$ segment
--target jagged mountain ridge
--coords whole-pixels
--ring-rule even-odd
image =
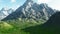
[[[48,20],[48,19],[51,15],[55,13],[54,10],[47,6],[48,5],[44,3],[40,4],[35,3],[31,0],[27,0],[25,3],[14,12],[5,18],[5,20],[13,19],[20,18],[27,18],[38,19],[42,18]],[[4,19],[3,18],[3,20],[4,20]]]
[[[14,10],[10,8],[11,9],[2,8],[0,11],[0,20],[4,19],[6,17],[13,12],[14,12]]]
[[[26,32],[29,32],[31,34],[36,34],[34,33],[38,34],[36,33],[41,34],[56,34],[56,33],[60,34],[60,12],[55,12],[57,13],[53,14],[47,22],[41,25],[38,25],[29,27],[22,29]]]

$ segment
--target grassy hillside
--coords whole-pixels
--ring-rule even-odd
[[[34,19],[22,19],[22,18],[14,19],[14,20],[7,20],[7,21],[6,20],[5,21],[0,21],[0,34],[60,34],[60,24],[59,23],[60,23],[59,19],[60,20],[59,16],[60,17],[59,15],[60,13],[57,13],[55,14],[46,22],[46,20],[40,19],[40,20],[34,20]],[[46,23],[45,23],[46,22]]]
[[[1,21],[0,22],[0,34],[30,34],[30,32],[26,32],[22,29],[24,29],[28,27],[39,25],[44,23],[46,21],[42,19],[38,20],[28,19],[24,19],[18,18],[20,19],[13,20]]]
[[[0,21],[0,34],[60,34],[60,12],[57,13],[51,16],[49,20],[45,23],[46,20],[40,19],[41,20],[28,19],[24,19],[20,18],[12,20],[6,20],[8,21],[4,20],[6,21]]]

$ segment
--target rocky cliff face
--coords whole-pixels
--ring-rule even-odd
[[[10,19],[23,18],[27,18],[31,19],[29,18],[36,19],[42,19],[40,18],[47,20],[48,20],[51,15],[55,13],[53,9],[49,7],[48,6],[48,5],[44,3],[40,4],[35,3],[31,0],[27,0],[25,3],[14,12],[5,18],[5,19],[9,20]]]

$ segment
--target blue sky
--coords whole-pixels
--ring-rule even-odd
[[[2,9],[4,7],[13,8],[13,9],[18,7],[22,5],[26,0],[0,0],[0,9]]]
[[[0,0],[0,10],[5,7],[11,8],[15,9],[22,5],[23,5],[26,0]],[[48,5],[49,6],[54,9],[60,10],[60,0],[34,0],[35,2],[39,4],[43,3],[47,3]]]
[[[3,8],[11,8],[15,9],[19,7],[24,4],[24,2],[27,0],[0,0],[0,10]],[[35,1],[37,0],[33,0]]]

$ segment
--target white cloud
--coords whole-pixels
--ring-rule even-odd
[[[60,10],[60,0],[38,0],[37,3],[39,4],[43,3],[47,3],[49,7],[50,7],[54,9]]]
[[[37,4],[38,2],[39,4],[42,3],[48,3],[52,1],[53,0],[38,0]]]
[[[54,9],[60,10],[60,0],[52,0],[54,1],[50,1],[52,2],[48,4],[50,6]]]
[[[11,0],[12,3],[16,2],[16,0]]]

